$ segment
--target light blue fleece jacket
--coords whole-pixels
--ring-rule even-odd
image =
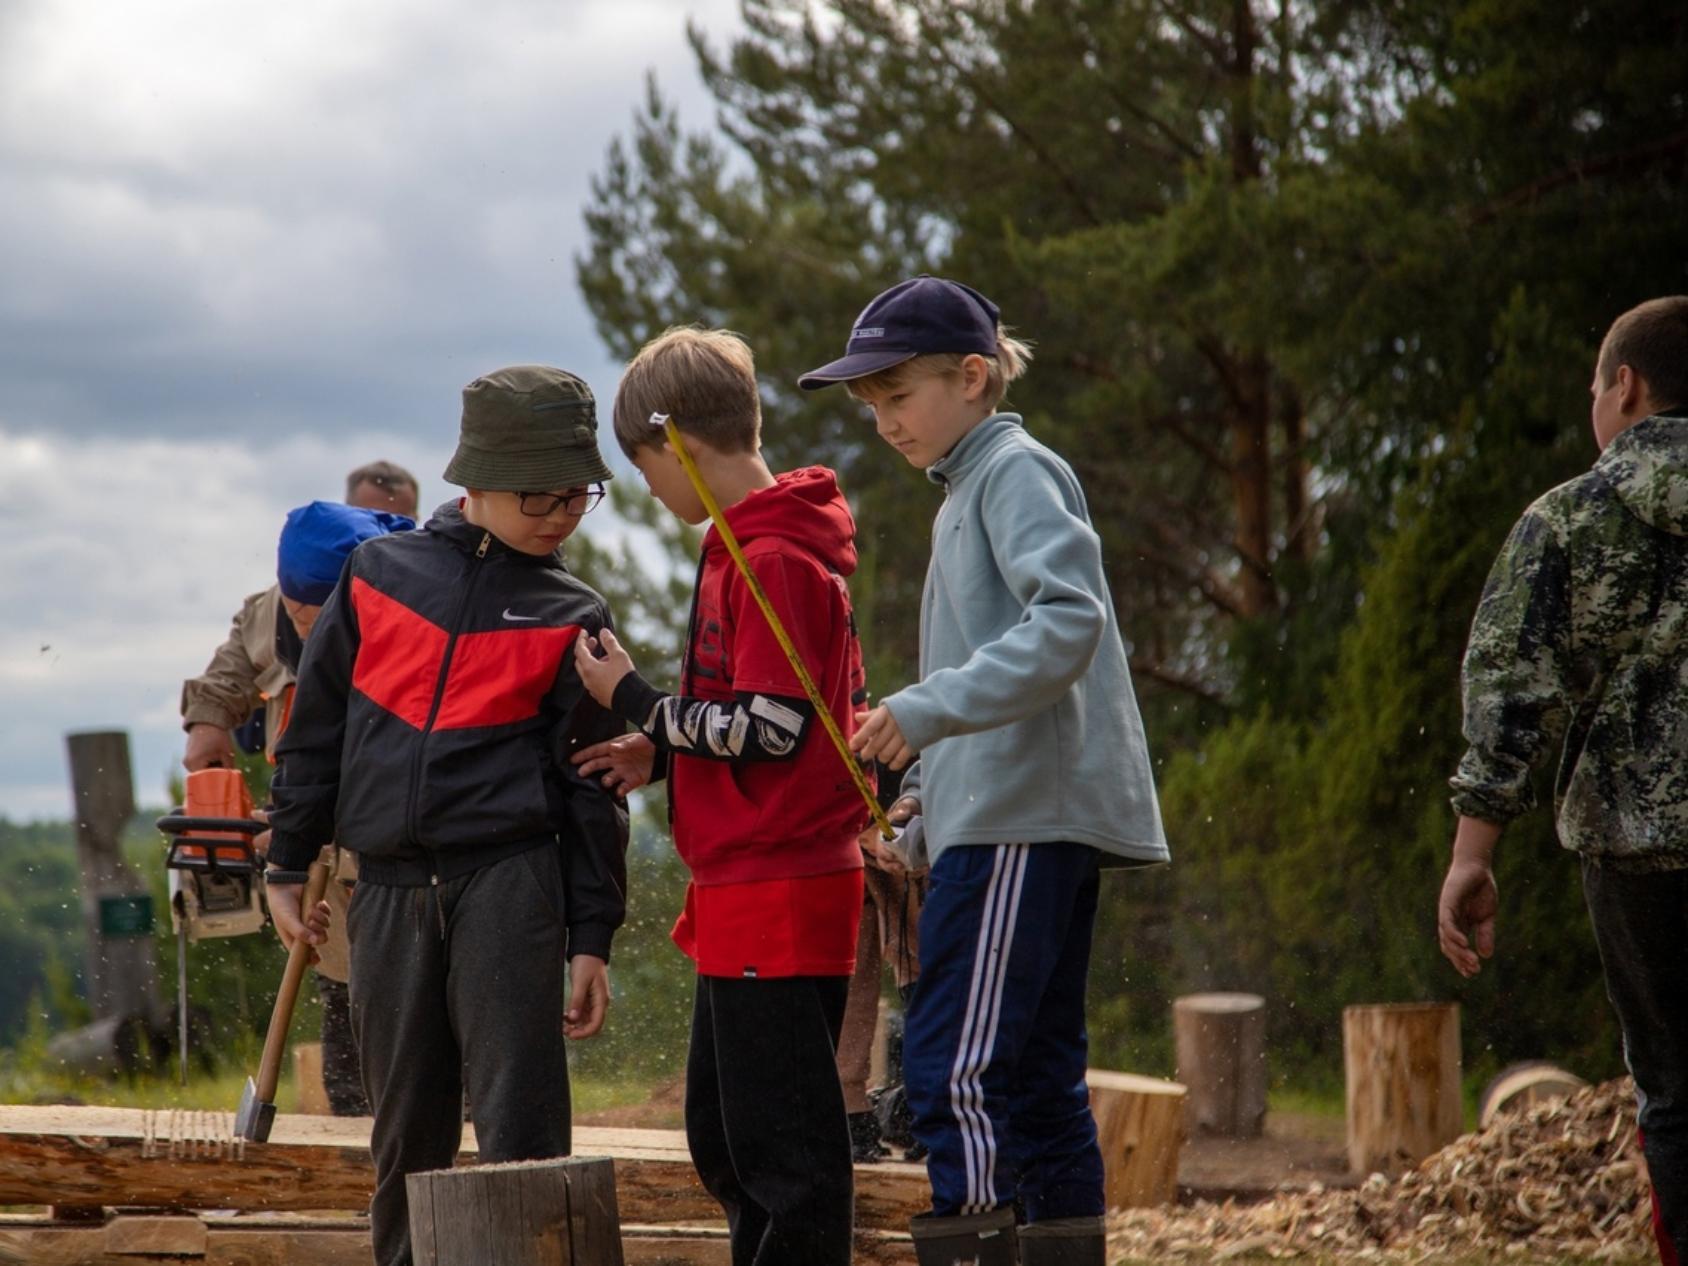
[[[1094,529],[1079,482],[1066,462],[1027,433],[1018,414],[998,412],[971,430],[927,474],[946,489],[933,529],[933,549],[921,604],[920,682],[883,700],[919,758],[906,777],[903,790],[921,801],[928,855],[934,863],[946,848],[968,844],[1081,842],[1104,852],[1104,865],[1148,864],[1169,861],[1142,723]]]

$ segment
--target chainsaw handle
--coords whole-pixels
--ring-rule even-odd
[[[269,1024],[257,1081],[257,1100],[262,1103],[273,1103],[288,1033],[298,992],[309,963],[312,946],[302,937],[296,938],[290,951]],[[309,913],[325,895],[330,867],[318,859],[310,864],[301,907],[302,913]]]
[[[173,813],[157,819],[155,825],[163,834],[176,835],[194,832],[212,832],[237,833],[253,836],[269,829],[268,824],[249,818],[229,818],[194,816],[181,813]]]

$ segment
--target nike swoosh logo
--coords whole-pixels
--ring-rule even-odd
[[[507,621],[516,622],[538,622],[542,617],[534,616],[514,615],[508,607],[502,612],[502,618]]]

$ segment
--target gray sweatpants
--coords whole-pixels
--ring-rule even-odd
[[[451,1166],[461,1142],[461,1103],[466,1086],[482,1162],[496,1162],[565,1156],[571,1148],[569,1087],[563,1035],[566,936],[562,868],[557,848],[542,846],[431,887],[400,887],[359,880],[349,912],[351,1016],[374,1120],[371,1146],[378,1180],[370,1214],[377,1266],[409,1266],[411,1256],[405,1174]]]

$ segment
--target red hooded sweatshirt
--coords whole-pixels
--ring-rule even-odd
[[[861,852],[855,840],[870,818],[866,806],[819,719],[814,718],[795,757],[781,761],[727,762],[675,754],[669,774],[676,848],[692,872],[693,886],[674,936],[706,974],[761,975],[849,973],[861,906]],[[862,659],[846,583],[857,563],[853,518],[830,469],[810,467],[778,475],[776,485],[753,493],[724,512],[734,535],[844,736],[853,733],[855,711],[866,699]],[[731,700],[744,691],[804,699],[801,684],[716,530],[705,535],[680,693],[704,699]]]

